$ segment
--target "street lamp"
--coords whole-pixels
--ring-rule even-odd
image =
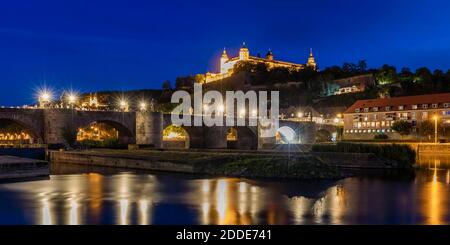
[[[45,104],[51,102],[52,98],[52,93],[48,90],[44,89],[38,93],[38,101],[41,107],[45,107]]]
[[[143,100],[141,103],[140,101],[139,107],[141,111],[146,111],[147,105]]]
[[[128,106],[128,104],[126,100],[125,99],[121,99],[119,102],[120,109],[124,111],[126,111]]]
[[[70,92],[67,96],[67,101],[69,104],[69,105],[73,106],[76,102],[78,99],[78,97],[76,93],[71,92],[71,94]]]
[[[438,117],[439,116],[435,115],[433,117],[435,124],[435,133],[434,131],[435,138],[435,144],[437,144],[437,133],[438,135],[437,125]]]

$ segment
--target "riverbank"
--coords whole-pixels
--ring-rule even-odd
[[[47,161],[25,158],[18,157],[14,156],[2,155],[0,157],[0,180],[10,180],[30,178],[46,176],[49,176],[49,166]]]
[[[49,152],[49,157],[52,162],[77,164],[147,170],[197,174],[205,174],[219,176],[241,177],[272,178],[313,179],[337,179],[347,177],[350,175],[334,166],[324,163],[316,157],[308,154],[296,154],[289,157],[285,154],[271,154],[220,152],[163,151],[151,150],[88,150],[86,151],[53,151]]]
[[[371,169],[376,168],[383,169],[392,167],[372,154],[331,153],[292,153],[266,152],[198,151],[172,151],[150,150],[107,150],[68,151],[49,151],[49,159],[53,162],[77,164],[158,171],[198,174],[206,174],[220,176],[266,178],[313,179],[337,179],[351,176],[355,174],[347,168],[366,168]]]

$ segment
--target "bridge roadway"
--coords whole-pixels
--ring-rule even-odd
[[[131,144],[144,145],[164,149],[163,130],[171,124],[171,115],[158,112],[129,112],[107,111],[92,111],[65,109],[0,108],[0,120],[14,122],[24,127],[29,131],[34,143],[39,143],[51,145],[58,145],[66,143],[64,135],[68,131],[76,132],[80,128],[86,127],[95,122],[108,124],[119,131],[119,142],[123,144]],[[228,130],[232,127],[224,126],[202,127],[182,126],[187,133],[186,148],[219,149],[230,148],[226,138]],[[267,129],[259,125],[257,126],[233,126],[237,133],[237,140],[233,145],[234,149],[252,150],[257,149],[270,149],[276,146],[276,137],[267,137]],[[313,143],[315,139],[316,127],[315,122],[300,122],[280,120],[277,130],[287,130],[293,132],[292,143]]]

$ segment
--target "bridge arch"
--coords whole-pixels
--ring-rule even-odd
[[[292,144],[299,143],[299,139],[298,134],[295,130],[288,126],[283,126],[279,128],[278,127],[276,134],[276,144]]]
[[[134,133],[126,126],[120,122],[118,122],[114,120],[106,119],[101,119],[97,120],[93,119],[95,120],[84,120],[79,123],[78,124],[76,129],[78,134],[83,128],[91,127],[90,126],[98,124],[103,124],[109,126],[113,128],[117,131],[117,139],[119,144],[134,144],[136,141]]]
[[[41,134],[38,129],[32,126],[34,125],[27,122],[19,119],[0,117],[0,141],[4,143],[6,142],[18,144],[31,143],[43,143],[43,138]]]
[[[181,126],[177,126],[172,124],[163,129],[162,134],[162,147],[168,149],[186,149],[190,148],[190,138],[189,134],[187,130]]]

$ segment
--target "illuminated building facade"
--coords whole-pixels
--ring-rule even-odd
[[[421,122],[438,120],[439,125],[450,125],[450,93],[444,93],[442,94],[433,94],[413,96],[360,100],[357,101],[344,112],[344,138],[350,140],[366,140],[373,139],[376,134],[386,134],[391,139],[416,139]],[[395,121],[408,121],[412,126],[412,131],[410,135],[402,137],[400,134],[391,129]]]
[[[275,61],[274,56],[271,50],[269,50],[265,57],[265,58],[257,56],[251,56],[249,50],[244,42],[241,48],[240,48],[238,56],[231,58],[229,58],[225,48],[220,58],[220,64],[219,73],[206,73],[205,80],[206,83],[215,81],[223,79],[229,77],[233,74],[235,65],[240,61],[250,62],[255,63],[263,63],[267,65],[269,69],[280,67],[282,67],[296,70],[300,70],[306,67],[310,67],[315,70],[317,69],[317,65],[311,49],[308,59],[306,64],[299,64],[288,62],[276,60]]]

